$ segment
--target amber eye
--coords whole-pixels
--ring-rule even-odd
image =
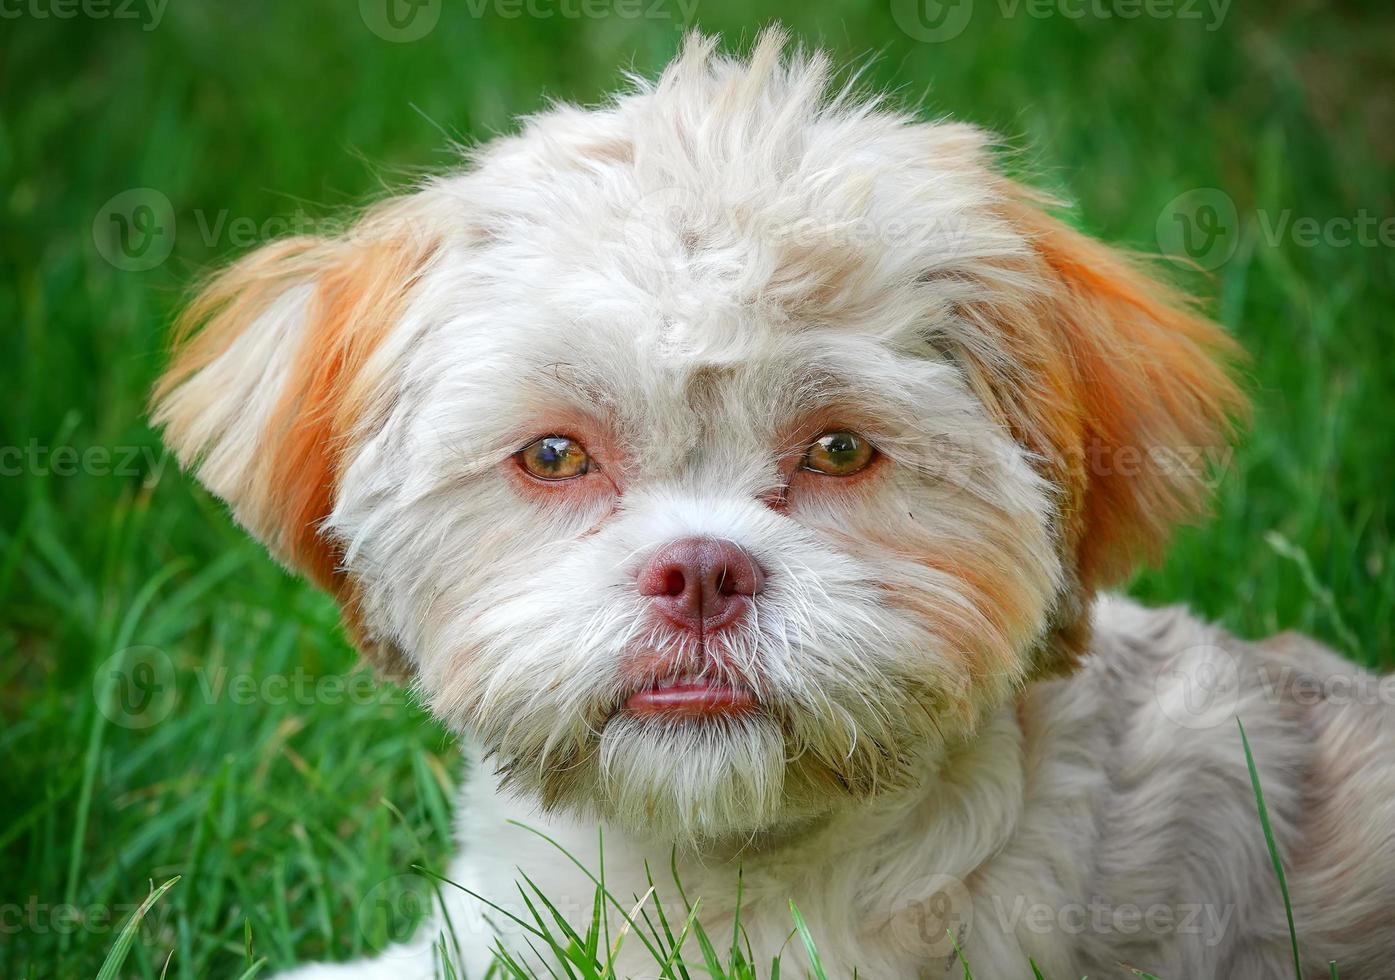
[[[853,475],[866,468],[875,456],[875,450],[869,442],[855,433],[846,431],[831,431],[820,436],[810,445],[803,462],[804,468],[821,474],[840,477]]]
[[[574,479],[587,473],[590,467],[590,458],[579,442],[569,438],[558,436],[548,436],[539,439],[528,445],[517,454],[520,465],[531,475],[540,479],[555,481]]]

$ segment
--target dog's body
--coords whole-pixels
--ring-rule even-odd
[[[337,595],[358,645],[384,668],[411,675],[430,707],[478,748],[461,811],[463,854],[452,876],[494,903],[512,904],[519,867],[581,925],[591,917],[592,884],[550,845],[507,821],[529,822],[590,863],[605,827],[607,886],[621,898],[646,894],[646,859],[666,900],[669,855],[713,936],[729,924],[742,868],[742,925],[759,965],[784,947],[797,901],[834,976],[939,977],[955,969],[951,932],[980,977],[1024,976],[1029,956],[1050,976],[1109,975],[1121,960],[1165,977],[1273,977],[1286,961],[1288,933],[1232,717],[1249,724],[1313,971],[1335,955],[1349,976],[1378,976],[1395,958],[1394,789],[1391,712],[1358,697],[1300,697],[1299,676],[1349,693],[1373,680],[1301,639],[1250,647],[1175,612],[1149,613],[1096,595],[1162,547],[1169,529],[1204,503],[1206,468],[1245,403],[1226,371],[1231,341],[1135,264],[1047,216],[1031,193],[995,173],[977,130],[923,123],[828,88],[820,57],[782,61],[779,37],[767,35],[748,64],[722,59],[697,38],[659,80],[592,112],[559,106],[478,154],[473,168],[376,208],[347,236],[279,242],[239,262],[194,304],[155,410],[172,447],[274,553]],[[493,944],[477,901],[448,889],[450,924],[370,964],[310,969],[373,976],[428,975],[442,935],[478,977]],[[658,969],[631,934],[618,972],[639,977]]]
[[[1163,977],[1265,980],[1292,974],[1292,957],[1282,898],[1260,826],[1235,717],[1245,718],[1275,835],[1286,861],[1307,976],[1326,976],[1330,958],[1346,965],[1342,976],[1389,977],[1395,950],[1395,874],[1388,811],[1395,794],[1395,713],[1359,695],[1332,704],[1316,692],[1373,692],[1372,680],[1318,645],[1290,633],[1259,645],[1242,642],[1178,609],[1152,611],[1112,598],[1097,606],[1095,649],[1074,677],[1035,683],[915,789],[788,837],[750,843],[725,855],[680,855],[676,868],[690,902],[701,897],[701,919],[712,936],[727,941],[740,868],[743,933],[760,965],[783,949],[791,960],[789,900],[795,896],[829,977],[962,977],[951,934],[980,978],[1030,976],[1029,956],[1048,977],[1123,976],[1122,963]],[[521,870],[585,933],[596,884],[558,851],[559,844],[595,873],[600,861],[595,823],[547,816],[498,792],[486,766],[473,769],[460,802],[461,849],[448,877],[526,917],[516,895]],[[389,949],[380,959],[304,968],[293,980],[436,977],[438,945],[459,943],[469,976],[482,976],[490,961],[496,926],[507,948],[526,951],[526,935],[461,891],[444,885],[450,929],[438,914],[410,944]],[[628,902],[647,893],[651,874],[676,932],[685,915],[670,878],[671,842],[634,837],[604,826],[607,888]],[[631,936],[618,962],[621,977],[654,976],[656,960]]]

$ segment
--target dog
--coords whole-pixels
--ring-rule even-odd
[[[791,930],[794,901],[829,976],[895,978],[959,976],[961,954],[980,977],[1122,977],[1130,965],[1172,980],[1290,977],[1299,955],[1305,976],[1395,977],[1395,716],[1378,697],[1351,696],[1379,680],[1299,635],[1247,643],[1178,609],[1148,610],[1106,591],[1163,549],[1171,528],[1204,512],[1211,472],[1247,416],[1236,344],[1146,264],[1072,230],[1049,199],[1000,173],[989,137],[971,125],[923,121],[834,78],[828,59],[768,30],[742,58],[694,34],[664,71],[594,109],[557,104],[472,153],[468,166],[369,208],[347,232],[271,242],[220,273],[187,309],[151,404],[169,447],[276,557],[336,596],[356,647],[386,675],[403,677],[468,746],[457,855],[428,924],[374,960],[302,968],[293,977],[417,977],[485,974],[497,945],[530,959],[517,883],[525,873],[585,934],[601,858],[611,894],[658,904],[672,869],[710,936],[734,927],[757,967],[783,951],[789,972],[811,969]],[[1291,949],[1284,900],[1262,830],[1237,719],[1246,724],[1302,947]],[[655,975],[661,969],[617,910],[609,909],[619,976]]]

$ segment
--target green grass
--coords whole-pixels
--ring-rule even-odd
[[[0,482],[0,902],[20,926],[0,937],[0,976],[95,976],[152,887],[180,878],[140,919],[121,976],[239,977],[264,958],[267,972],[299,960],[371,952],[407,928],[430,883],[410,867],[444,868],[457,763],[453,742],[396,689],[294,689],[344,676],[354,665],[329,601],[281,572],[163,457],[141,414],[169,320],[199,272],[277,231],[270,219],[325,220],[415,173],[451,165],[450,140],[488,137],[551,96],[593,101],[616,84],[622,64],[652,71],[673,51],[681,31],[676,20],[471,17],[466,0],[447,0],[435,31],[415,43],[390,44],[368,31],[353,2],[172,3],[152,31],[131,20],[23,16],[0,23],[0,356],[6,375],[0,425],[4,470]],[[1395,248],[1265,238],[1286,211],[1292,219],[1395,215],[1389,99],[1395,14],[1306,4],[1233,5],[1216,31],[1194,21],[1003,16],[996,0],[980,0],[962,37],[926,45],[897,29],[892,3],[701,0],[697,23],[739,38],[775,16],[849,60],[872,57],[867,80],[1004,134],[1017,170],[1078,201],[1081,226],[1110,239],[1154,250],[1167,203],[1193,188],[1220,188],[1235,203],[1243,229],[1233,257],[1196,286],[1214,297],[1215,313],[1251,351],[1257,422],[1224,474],[1213,523],[1181,534],[1164,568],[1142,574],[1131,589],[1149,601],[1186,601],[1246,636],[1301,628],[1368,664],[1390,664],[1395,587],[1392,534]],[[170,200],[178,227],[170,257],[146,271],[122,271],[103,258],[92,232],[106,202],[129,188],[153,188]],[[140,729],[111,722],[132,670],[156,680]],[[54,447],[133,454],[128,465],[88,464],[71,476]],[[268,676],[291,679],[287,694],[244,687]]]

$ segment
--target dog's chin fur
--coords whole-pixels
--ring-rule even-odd
[[[550,820],[602,818],[638,838],[682,843],[701,852],[901,806],[902,843],[882,838],[865,855],[882,881],[916,849],[1010,819],[1005,797],[974,788],[1012,782],[975,748],[1030,683],[1071,673],[1090,646],[1092,596],[1160,550],[1171,527],[1205,505],[1208,456],[1223,447],[1244,401],[1227,373],[1231,341],[1143,267],[1051,218],[1041,197],[996,173],[987,137],[967,125],[923,122],[831,81],[822,55],[784,55],[781,36],[769,32],[745,62],[717,55],[714,41],[695,36],[656,83],[641,82],[599,109],[554,106],[474,153],[466,167],[371,209],[347,235],[274,242],[221,274],[188,310],[153,413],[176,452],[274,554],[335,594],[358,645],[384,669],[411,677],[431,709],[476,744],[503,792],[542,807]],[[699,645],[674,634],[635,585],[642,565],[672,541],[695,538],[735,544],[764,570],[764,587],[739,625]],[[681,672],[717,677],[751,694],[752,710],[678,722],[624,710],[635,690]],[[846,428],[875,444],[879,456],[855,477],[824,477],[799,466],[811,439]],[[594,465],[573,481],[542,483],[523,473],[515,453],[548,434],[583,442]],[[952,826],[923,811],[946,758],[963,756],[946,799],[981,801]],[[881,896],[861,911],[890,916]]]
[[[603,815],[641,835],[662,828],[695,844],[755,833],[787,818],[786,749],[781,727],[766,714],[748,714],[711,723],[670,723],[621,715],[611,721],[602,734],[595,780]]]

